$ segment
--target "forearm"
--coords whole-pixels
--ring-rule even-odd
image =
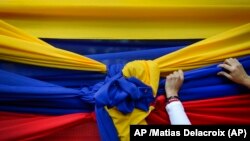
[[[166,110],[168,113],[170,119],[171,125],[191,125],[191,123],[188,118],[185,112],[181,102],[179,101],[175,101],[173,102],[172,102],[166,105]]]

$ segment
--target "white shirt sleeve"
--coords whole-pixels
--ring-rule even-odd
[[[182,104],[180,101],[174,101],[166,105],[166,107],[165,107],[170,119],[171,125],[191,125],[191,121],[190,123],[189,119],[186,114]]]

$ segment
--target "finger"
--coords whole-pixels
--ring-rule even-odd
[[[223,62],[226,64],[231,66],[233,62],[232,63],[232,58],[228,58],[230,59],[227,59]]]
[[[173,76],[173,74],[170,74],[168,77],[168,79],[171,79]]]
[[[234,63],[235,58],[229,58],[230,63]]]
[[[176,71],[173,73],[175,77],[179,77],[179,73]]]
[[[229,59],[226,59],[224,62],[224,63],[229,65],[230,63],[229,64]]]
[[[233,60],[235,64],[240,65],[242,64],[235,58]]]
[[[230,66],[226,64],[220,64],[217,66],[225,69],[231,72],[233,71],[233,70],[232,66]]]
[[[223,71],[219,72],[216,74],[227,77],[228,79],[232,80],[232,76],[229,74]]]
[[[182,70],[178,70],[179,74],[181,79],[184,80],[184,75]]]
[[[171,75],[170,73],[169,75],[165,78],[170,79]]]

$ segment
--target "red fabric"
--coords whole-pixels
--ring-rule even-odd
[[[0,140],[6,140],[4,141],[13,140],[35,140],[33,139],[40,140],[47,140],[45,141],[52,140],[50,141],[61,140],[74,141],[86,139],[86,140],[95,141],[100,140],[94,114],[90,113],[83,113],[71,114],[59,116],[48,116],[42,115],[26,114],[16,113],[4,112],[0,112]]]
[[[40,141],[99,141],[101,140],[99,136],[97,124],[95,121],[87,121],[89,122],[84,121],[78,125],[76,125],[72,127],[65,129],[48,136],[45,136],[44,138],[37,140]]]
[[[0,140],[33,140],[35,139],[41,141],[63,141],[65,140],[70,141],[87,140],[92,141],[96,141],[100,140],[97,126],[94,113],[81,113],[71,114],[59,116],[51,116],[30,114],[26,114],[6,112],[0,112]],[[250,124],[250,94],[245,95],[231,96],[227,97],[217,98],[202,100],[191,101],[187,102],[183,102],[184,107],[189,118],[193,125],[220,124]],[[155,109],[151,113],[146,119],[149,124],[170,124],[168,116],[166,112],[165,107],[166,102],[164,95],[157,98],[155,105]]]
[[[204,100],[199,100],[184,102],[183,103],[184,108],[190,120],[193,125],[200,125],[223,124],[249,124],[250,126],[250,94],[247,94],[243,95],[231,96],[225,97],[208,99]],[[148,124],[170,124],[169,118],[167,113],[165,109],[166,101],[164,96],[159,96],[156,101],[155,106],[155,110],[153,110],[147,118],[146,121],[147,119]]]

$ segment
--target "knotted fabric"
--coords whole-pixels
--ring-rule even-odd
[[[103,86],[95,93],[97,120],[101,135],[103,140],[118,140],[117,135],[112,133],[118,133],[120,140],[129,140],[129,126],[132,124],[147,124],[145,119],[153,108],[154,107],[150,107],[150,103],[153,102],[158,87],[160,72],[156,64],[152,61],[133,61],[124,66],[123,70],[121,65],[114,65],[109,67],[108,74],[105,81]],[[113,122],[114,126],[111,126]],[[117,132],[114,132],[115,128]]]

